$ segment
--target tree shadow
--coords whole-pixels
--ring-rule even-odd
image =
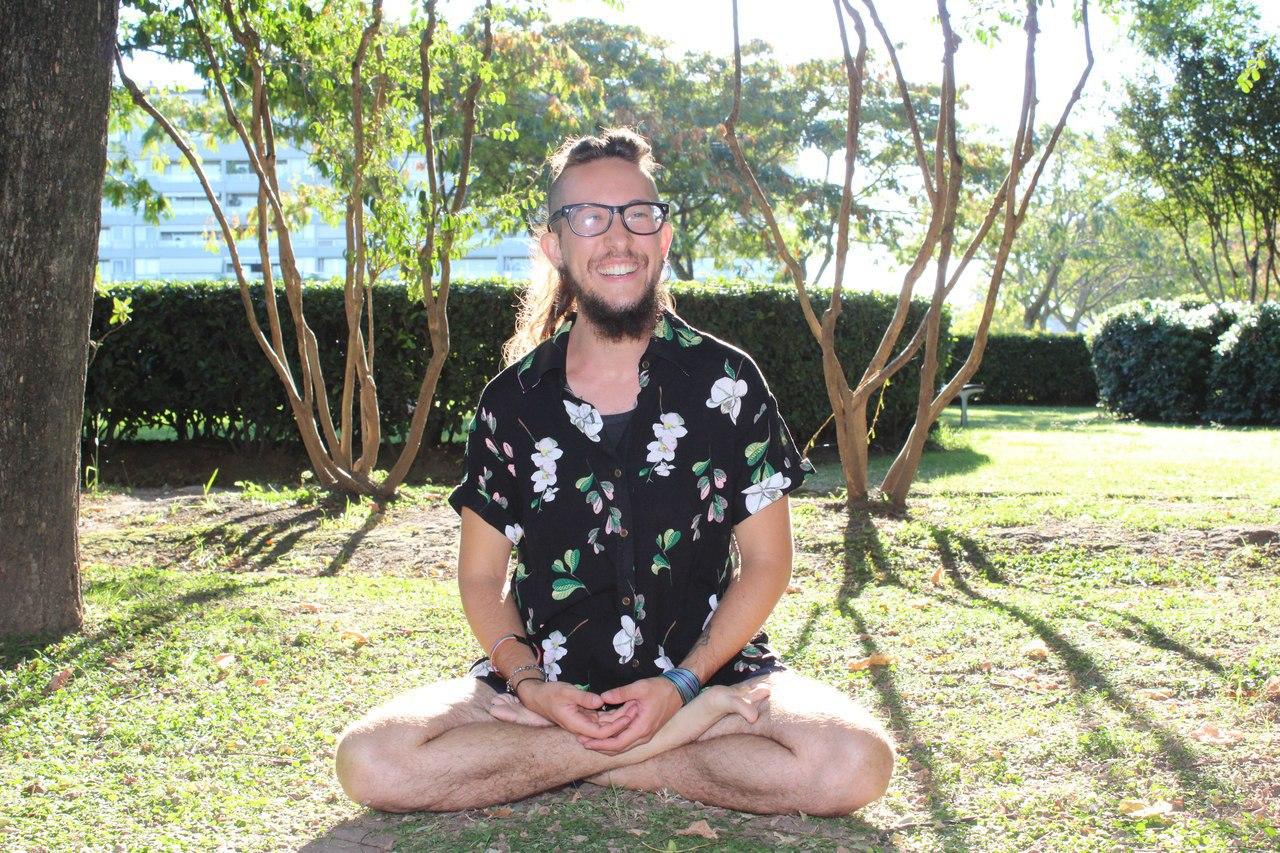
[[[1087,691],[1096,693],[1109,705],[1124,714],[1134,727],[1154,737],[1172,769],[1185,786],[1200,789],[1210,787],[1223,789],[1222,781],[1207,776],[1200,771],[1197,758],[1182,738],[1164,727],[1142,708],[1136,705],[1104,674],[1098,661],[1055,629],[1049,621],[1022,608],[983,594],[969,585],[955,557],[955,550],[949,541],[953,534],[944,527],[935,527],[934,534],[944,567],[956,590],[974,602],[1022,622],[1066,665],[1068,680],[1079,701]]]
[[[1225,669],[1220,662],[1171,637],[1162,629],[1150,622],[1139,617],[1096,604],[1090,604],[1091,608],[1122,619],[1136,628],[1121,628],[1122,633],[1131,638],[1141,639],[1154,648],[1172,652],[1216,675],[1221,676],[1225,675]]]
[[[817,620],[826,608],[820,603],[814,603],[796,639],[790,646],[789,656],[797,656],[806,649],[811,639]]]
[[[242,532],[235,531],[235,527],[240,521],[261,516],[265,513],[251,513],[235,518],[225,519],[219,524],[199,534],[197,538],[202,546],[218,542],[227,554],[233,554],[245,562],[253,562],[255,570],[265,570],[276,564],[301,537],[317,528],[321,520],[329,515],[325,507],[317,506],[298,514],[257,524]]]
[[[373,529],[377,527],[385,517],[385,513],[379,512],[371,512],[359,528],[350,535],[325,569],[318,573],[318,576],[333,576],[339,573],[346,565],[361,543]]]
[[[907,711],[903,698],[895,683],[892,667],[872,667],[867,671],[879,698],[879,703],[889,716],[890,724],[898,739],[900,752],[929,771],[920,781],[913,780],[922,790],[931,817],[934,823],[959,836],[948,839],[947,849],[966,849],[964,817],[957,814],[951,803],[935,781],[934,774],[936,770],[932,747],[916,736],[916,730]],[[866,621],[854,606],[842,601],[841,613],[853,622],[865,657],[881,652],[881,648],[867,629]]]
[[[94,671],[110,658],[128,651],[142,639],[160,629],[192,608],[208,604],[250,590],[263,588],[279,582],[283,578],[270,578],[251,582],[225,581],[216,586],[195,590],[176,596],[162,596],[156,603],[131,610],[125,620],[112,619],[92,635],[81,635],[65,649],[55,649],[61,638],[34,638],[0,643],[0,670],[12,670],[37,657],[52,657],[57,663],[74,671]],[[32,687],[17,692],[0,710],[0,727],[21,712],[38,705],[47,695],[43,687]],[[96,585],[105,585],[110,581],[91,581],[86,584],[87,594]],[[161,580],[162,585],[171,582]]]
[[[849,601],[858,598],[865,587],[871,583],[903,586],[903,582],[894,568],[881,539],[872,514],[864,510],[848,511],[842,539],[843,577],[837,596],[837,607],[843,615],[849,616]]]

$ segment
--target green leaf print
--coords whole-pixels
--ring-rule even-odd
[[[654,574],[659,574],[662,569],[670,570],[671,566],[668,560],[663,554],[659,553],[653,557],[653,562],[651,569]]]
[[[659,544],[663,551],[668,551],[676,545],[681,538],[681,534],[678,530],[672,529],[668,529],[662,535],[659,540]]]
[[[569,566],[570,572],[576,572],[580,561],[580,550],[575,548],[566,552],[564,557],[565,563]]]
[[[585,589],[585,585],[576,579],[570,578],[556,578],[552,584],[552,598],[558,601],[566,599],[578,589]]]
[[[589,474],[576,481],[575,484],[578,490],[585,493],[589,491],[595,478],[593,474]]]
[[[672,329],[665,316],[659,319],[655,326],[654,336],[666,340],[671,340],[672,336]]]
[[[749,465],[756,465],[764,455],[768,445],[768,439],[762,441],[754,442],[746,447],[744,451],[745,456]]]
[[[732,368],[728,360],[726,359],[724,366],[726,374],[732,379],[736,380],[736,373]]]
[[[562,560],[558,559],[553,562],[552,567],[553,572],[564,574],[569,574],[568,570],[566,569]]]
[[[687,348],[698,344],[702,341],[702,337],[698,335],[689,329],[681,328],[677,330],[680,345]]]
[[[695,475],[702,475],[706,470],[710,464],[711,460],[710,458],[694,463],[692,470]]]

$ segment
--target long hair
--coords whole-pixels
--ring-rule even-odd
[[[529,285],[521,296],[513,335],[503,344],[502,355],[504,365],[512,364],[551,335],[562,318],[576,308],[567,279],[542,252],[539,237],[549,229],[548,214],[542,217],[531,245],[532,265]],[[651,180],[659,165],[653,157],[651,147],[643,137],[629,128],[605,128],[599,136],[583,136],[567,139],[549,158],[550,180],[547,211],[557,209],[560,177],[567,168],[611,157],[620,159],[635,165]],[[674,312],[675,304],[664,275],[657,285],[656,296],[660,306]]]

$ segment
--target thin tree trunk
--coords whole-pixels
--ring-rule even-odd
[[[0,313],[6,324],[0,355],[0,607],[0,636],[56,635],[77,629],[82,621],[77,532],[80,441],[106,149],[107,116],[117,15],[117,0],[0,0],[0,169]]]

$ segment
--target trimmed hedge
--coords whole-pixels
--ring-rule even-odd
[[[1097,404],[1098,394],[1088,343],[1083,335],[1060,333],[1028,333],[1024,334],[990,334],[977,372],[971,382],[983,384],[982,402],[990,404],[1073,406],[1091,406]],[[956,335],[952,372],[959,368],[972,349],[973,335]]]
[[[89,369],[85,403],[86,433],[91,437],[100,422],[106,438],[132,438],[144,427],[170,427],[182,438],[219,438],[233,441],[293,442],[298,435],[279,382],[248,328],[237,286],[231,281],[142,282],[112,287],[111,295],[132,298],[131,321],[107,333],[112,299],[101,295],[95,300],[92,336],[104,342]],[[719,285],[711,289],[673,283],[678,312],[692,324],[745,349],[758,361],[798,442],[806,442],[831,414],[822,377],[819,346],[809,333],[791,288]],[[460,282],[451,286],[449,311],[452,346],[437,388],[427,431],[427,443],[437,444],[449,433],[460,434],[485,383],[501,369],[500,348],[513,327],[520,283],[493,280]],[[424,308],[408,298],[405,286],[389,282],[374,287],[375,369],[384,435],[389,441],[403,437],[429,351]],[[307,319],[316,335],[335,418],[341,390],[345,326],[340,283],[310,283],[306,285]],[[841,357],[855,378],[873,351],[893,311],[895,298],[882,294],[846,294],[837,334]],[[911,362],[895,378],[886,391],[873,446],[896,449],[911,428],[918,382],[918,361]],[[285,347],[296,372],[295,335],[281,299]],[[922,299],[912,305],[908,328],[913,328],[928,306]],[[253,289],[254,304],[265,331],[266,319],[259,286]],[[942,371],[946,369],[951,344],[944,316]],[[811,294],[817,304],[829,299],[829,291]]]
[[[1249,309],[1224,333],[1214,349],[1209,378],[1209,398],[1205,411],[1206,419],[1223,423],[1280,425],[1280,304],[1268,303]]]
[[[1223,332],[1238,319],[1238,305],[1191,307],[1190,303],[1160,300],[1143,300],[1119,306],[1106,315],[1093,339],[1092,354],[1100,401],[1111,411],[1134,418],[1171,422],[1189,422],[1201,419],[1209,396],[1208,378],[1214,348]]]

